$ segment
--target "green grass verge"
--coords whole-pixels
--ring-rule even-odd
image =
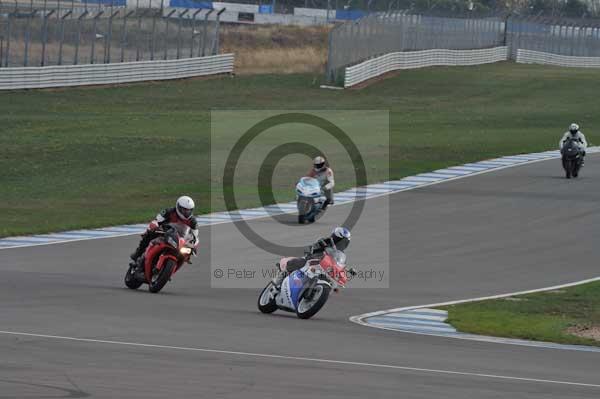
[[[600,346],[600,341],[584,338],[569,334],[566,330],[570,327],[588,327],[593,326],[600,327],[600,281],[564,289],[518,296],[501,299],[461,304],[444,307],[449,313],[449,322],[460,331],[470,333],[491,336],[526,339],[567,344],[578,344]]]
[[[209,110],[238,108],[261,109],[390,109],[391,142],[381,135],[375,136],[368,130],[351,138],[367,142],[367,167],[378,165],[370,177],[371,182],[388,176],[378,156],[390,145],[389,177],[394,178],[496,156],[537,151],[555,148],[560,135],[571,121],[578,121],[593,144],[600,138],[593,128],[600,125],[600,115],[597,111],[597,96],[600,86],[600,71],[498,63],[475,67],[433,68],[407,71],[362,90],[331,91],[318,88],[318,77],[307,75],[273,75],[142,84],[128,86],[36,91],[4,92],[0,96],[0,192],[1,236],[144,221],[153,216],[157,209],[171,204],[176,196],[185,191],[199,200],[199,212],[224,209],[219,197],[210,201],[210,191],[219,190],[219,183],[210,177],[210,147],[233,140],[225,134],[217,143],[210,143]],[[291,185],[306,169],[306,159],[296,159],[274,183],[277,199],[292,199]],[[239,206],[259,205],[249,180],[248,187],[237,187]],[[338,175],[338,189],[350,186],[355,182]],[[250,166],[244,169],[255,173]]]

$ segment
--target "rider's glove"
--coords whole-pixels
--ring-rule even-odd
[[[152,231],[156,230],[159,226],[158,222],[154,221],[153,221],[149,224],[148,229],[148,230]]]

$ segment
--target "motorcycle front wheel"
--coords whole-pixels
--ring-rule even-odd
[[[149,285],[149,291],[153,293],[158,293],[166,284],[169,280],[171,276],[172,272],[176,266],[176,262],[171,259],[167,259],[161,270],[153,271]]]
[[[296,312],[297,316],[301,319],[308,319],[315,315],[324,305],[327,301],[330,293],[331,287],[324,283],[318,283],[313,289],[304,293],[302,298],[298,304]]]
[[[569,160],[565,160],[567,159],[563,160],[563,166],[566,174],[566,178],[569,179],[571,178],[572,174],[572,162]]]

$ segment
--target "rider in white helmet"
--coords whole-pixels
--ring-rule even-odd
[[[335,184],[333,170],[329,167],[327,162],[324,157],[318,156],[313,159],[313,168],[308,172],[307,176],[317,179],[320,183],[324,193],[326,200],[323,206],[323,211],[329,204],[333,205],[334,201],[333,196],[333,188]]]
[[[585,136],[579,129],[579,125],[573,122],[569,127],[569,131],[565,132],[559,143],[560,150],[562,150],[565,143],[569,138],[574,140],[578,143],[579,147],[582,152],[582,159],[585,157],[586,151],[588,144],[586,140]],[[582,161],[582,166],[584,162]]]
[[[278,275],[272,280],[275,287],[279,288],[285,277],[287,275],[303,267],[310,258],[320,258],[328,247],[334,247],[341,252],[345,251],[349,244],[351,239],[351,232],[346,227],[336,227],[329,236],[320,239],[314,244],[308,247],[304,257],[294,258],[287,261],[286,271],[280,271]]]
[[[134,253],[130,255],[133,263],[138,264],[138,260],[142,257],[148,245],[153,239],[157,237],[155,230],[163,224],[166,223],[181,223],[187,225],[192,229],[197,229],[197,221],[193,216],[193,212],[195,205],[191,197],[187,196],[182,196],[177,199],[175,207],[162,210],[150,223],[146,231],[143,235],[138,247]]]

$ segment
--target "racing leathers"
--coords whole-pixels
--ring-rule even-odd
[[[197,220],[193,217],[188,218],[190,219],[181,218],[176,211],[175,207],[162,210],[149,225],[146,231],[142,236],[142,238],[135,252],[130,256],[133,262],[139,266],[141,258],[150,242],[159,235],[155,231],[164,224],[173,223],[179,223],[187,225],[192,229],[197,229]]]
[[[583,159],[585,157],[588,144],[584,134],[580,130],[573,134],[569,131],[564,133],[564,134],[559,143],[559,147],[562,152],[564,145],[569,138],[574,139],[578,144],[582,157],[582,166],[584,163]]]
[[[324,210],[329,204],[333,205],[334,201],[333,196],[333,188],[335,184],[333,171],[330,167],[326,167],[322,170],[318,171],[313,168],[309,172],[306,176],[314,178],[318,180],[320,184],[326,199],[325,203],[322,205]]]

